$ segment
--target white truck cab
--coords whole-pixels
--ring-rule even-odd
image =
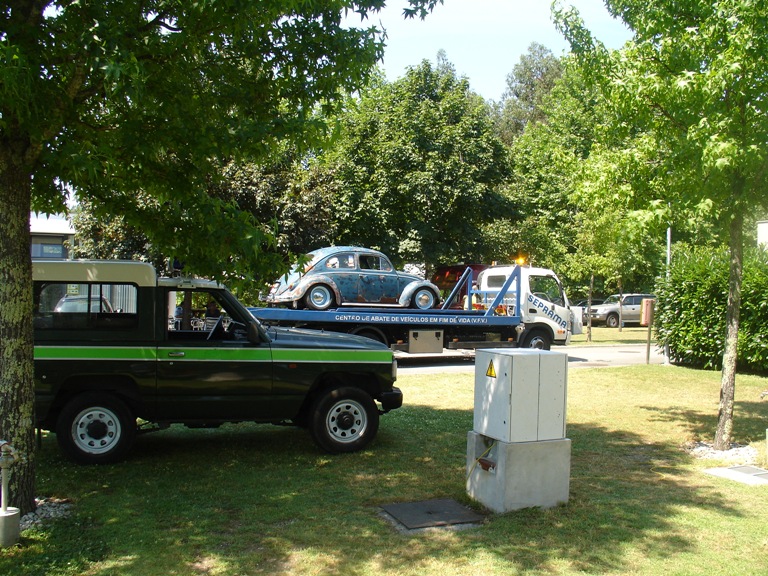
[[[520,316],[526,328],[521,340],[521,346],[537,348],[536,341],[548,339],[554,344],[569,344],[571,334],[580,334],[583,330],[581,315],[573,312],[560,280],[552,270],[527,266],[508,265],[491,267],[479,273],[476,292],[484,306],[490,306],[500,293],[504,294],[500,305],[504,313]],[[516,310],[518,299],[520,303],[520,311]]]

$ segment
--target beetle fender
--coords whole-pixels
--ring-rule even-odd
[[[328,286],[333,292],[335,300],[339,305],[343,302],[341,294],[335,282],[331,278],[326,275],[317,275],[312,277],[312,282],[301,287],[301,292],[296,294],[295,301],[303,299],[307,292],[314,286],[321,284]]]
[[[436,297],[436,301],[439,301],[440,297],[440,291],[438,287],[429,281],[423,280],[425,281],[414,281],[408,284],[403,290],[398,301],[399,305],[403,307],[408,307],[414,294],[418,289],[426,287],[432,290]]]

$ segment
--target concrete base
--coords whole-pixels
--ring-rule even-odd
[[[20,511],[18,508],[8,507],[5,512],[0,511],[0,548],[10,547],[18,543],[20,536]]]
[[[470,497],[495,512],[501,513],[529,507],[549,508],[568,501],[569,493],[571,443],[569,439],[506,443],[470,430],[468,434],[467,465],[467,491]]]

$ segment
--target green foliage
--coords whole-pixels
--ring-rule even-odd
[[[562,64],[560,59],[554,56],[550,50],[543,45],[533,42],[528,48],[527,53],[522,56],[506,79],[507,88],[503,96],[497,121],[500,136],[507,145],[511,145],[514,141],[529,125],[546,120],[547,114],[543,103],[562,74]]]
[[[409,70],[403,78],[391,84],[382,81],[362,94],[359,100],[349,102],[347,112],[339,119],[341,130],[330,160],[341,182],[334,221],[338,229],[337,243],[359,244],[381,249],[397,262],[425,262],[432,265],[500,258],[492,253],[499,248],[490,244],[482,234],[484,225],[513,218],[513,211],[498,189],[506,175],[506,153],[500,141],[493,133],[489,108],[481,98],[470,91],[467,80],[457,77],[451,66],[442,60],[435,68],[427,60]]]
[[[72,223],[76,233],[74,243],[70,248],[71,254],[75,258],[138,260],[149,261],[159,270],[165,270],[168,263],[163,255],[152,246],[143,230],[127,224],[121,215],[113,215],[109,217],[97,217],[88,198],[81,200],[72,210]]]
[[[383,51],[382,31],[363,20],[383,6],[382,0],[222,2],[103,2],[11,3],[5,13],[0,57],[1,167],[14,167],[30,180],[33,208],[62,211],[66,194],[73,190],[78,197],[90,200],[95,214],[119,214],[128,226],[141,229],[156,249],[182,257],[197,272],[218,276],[225,270],[254,274],[274,268],[271,228],[238,211],[236,205],[211,197],[207,192],[221,162],[233,159],[262,160],[285,141],[304,148],[323,137],[327,129],[313,109],[333,110],[342,95],[363,85]],[[435,5],[434,0],[411,0],[409,9],[418,15]],[[349,27],[341,18],[349,11],[360,13],[362,27]],[[133,201],[137,198],[155,198],[156,204]]]
[[[681,246],[676,249],[668,278],[659,279],[655,291],[658,298],[655,321],[659,344],[669,346],[670,358],[676,363],[710,369],[720,369],[725,346],[728,285],[728,257],[725,249],[714,250],[710,248]],[[745,259],[740,316],[738,350],[738,364],[741,369],[763,373],[768,371],[768,253],[764,250],[752,250]]]

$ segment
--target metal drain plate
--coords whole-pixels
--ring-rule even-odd
[[[436,499],[426,501],[407,503],[398,503],[382,506],[385,512],[409,529],[414,529],[483,522],[483,516],[451,499]]]

